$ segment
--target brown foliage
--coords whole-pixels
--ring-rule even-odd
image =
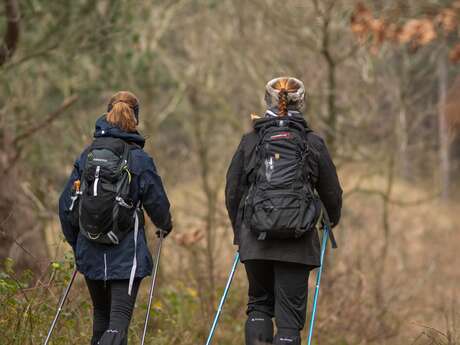
[[[417,47],[426,45],[432,42],[437,36],[434,25],[432,21],[428,19],[412,19],[407,22],[402,28],[398,38],[399,43],[404,44],[410,43],[412,47],[417,48]]]
[[[418,18],[413,18],[400,25],[383,18],[376,18],[370,10],[362,3],[357,4],[351,19],[351,29],[359,41],[363,43],[372,38],[371,51],[377,51],[384,42],[387,41],[403,45],[408,45],[413,52],[420,47],[425,46],[433,42],[440,36],[440,32],[444,32],[444,36],[455,33],[459,27],[458,12],[460,9],[460,2],[456,1],[451,7],[443,8],[438,11],[435,15]],[[451,61],[455,63],[460,62],[460,51],[457,44],[452,50],[450,56]]]
[[[186,247],[192,246],[200,241],[204,238],[204,233],[201,229],[196,229],[192,231],[187,233],[185,233],[177,234],[174,238],[177,244]]]
[[[446,9],[441,10],[439,14],[435,17],[435,22],[439,24],[442,28],[446,34],[453,32],[457,29],[458,25],[458,15],[454,9],[450,8],[446,8]]]
[[[449,54],[449,58],[451,62],[456,63],[458,63],[460,60],[460,43],[458,44],[456,44],[451,50]]]
[[[361,3],[358,3],[354,13],[351,18],[351,27],[352,31],[358,38],[363,44],[370,36],[374,39],[372,44],[373,48],[379,47],[383,43],[385,39],[386,31],[386,26],[385,21],[381,19],[375,18],[367,7]]]

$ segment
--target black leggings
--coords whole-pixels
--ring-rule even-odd
[[[246,324],[246,345],[262,344],[291,345],[301,345],[300,332],[305,326],[307,301],[308,279],[311,266],[293,263],[263,260],[248,260],[244,262],[249,284],[249,297],[247,313],[248,317]],[[274,316],[277,328],[277,333],[274,337],[272,320]]]
[[[91,280],[86,278],[86,282],[93,304],[93,333],[91,345],[103,345],[107,344],[120,345],[127,345],[127,334],[141,280],[140,278],[134,280],[131,296],[128,293],[129,280],[110,280],[105,282],[100,280]]]

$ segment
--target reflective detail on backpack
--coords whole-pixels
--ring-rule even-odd
[[[114,244],[119,244],[119,240],[117,236],[112,232],[114,231],[111,231],[107,233],[107,235],[109,238],[113,243]]]
[[[265,160],[265,173],[266,179],[269,183],[271,180],[271,179],[274,169],[274,161],[273,157],[267,157]]]
[[[102,233],[98,233],[93,235],[92,233],[88,232],[86,232],[87,236],[92,240],[96,240],[99,239]]]
[[[267,237],[267,232],[261,232],[258,237],[257,239],[260,240],[265,240]]]
[[[71,196],[71,205],[70,205],[68,210],[71,211],[73,211],[73,209],[78,198],[79,197],[78,194],[73,195],[75,196]]]
[[[99,182],[100,166],[97,166],[96,168],[95,175],[95,179],[93,187],[93,196],[97,196],[97,187]]]
[[[127,208],[131,208],[134,206],[131,204],[126,203],[124,199],[122,197],[118,196],[117,195],[116,200],[120,206]]]

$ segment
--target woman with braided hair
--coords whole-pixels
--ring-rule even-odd
[[[279,345],[301,345],[300,332],[305,325],[309,271],[320,265],[320,247],[318,234],[314,227],[318,222],[322,204],[329,217],[332,227],[338,224],[341,215],[342,192],[334,164],[322,138],[309,128],[301,111],[305,102],[305,90],[302,81],[289,77],[280,77],[267,82],[265,98],[267,107],[264,118],[254,118],[254,129],[249,133],[244,135],[228,169],[226,189],[226,205],[234,233],[234,244],[238,245],[241,259],[245,267],[249,284],[247,315],[245,330],[246,345],[274,344]],[[274,334],[273,317],[278,333]]]

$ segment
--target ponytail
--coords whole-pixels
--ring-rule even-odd
[[[117,93],[112,97],[108,106],[108,112],[106,118],[108,122],[118,127],[124,131],[129,132],[135,132],[138,121],[137,118],[136,111],[138,111],[138,101],[134,94],[124,91],[122,91]]]

